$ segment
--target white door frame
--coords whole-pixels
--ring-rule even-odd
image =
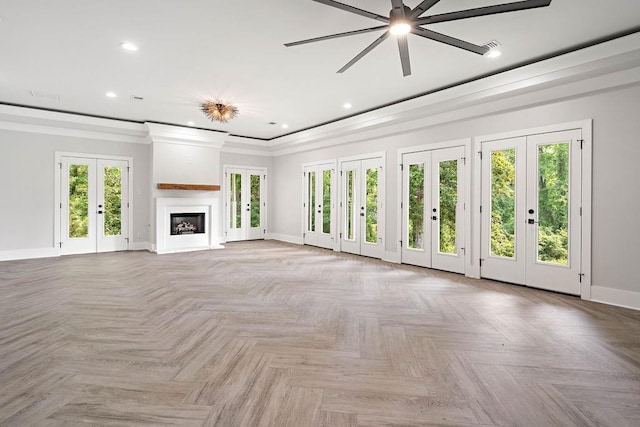
[[[465,164],[464,185],[465,189],[464,194],[464,216],[463,221],[464,233],[462,245],[465,261],[465,275],[471,277],[479,277],[479,268],[477,276],[471,274],[474,258],[479,258],[478,254],[474,257],[472,225],[473,194],[471,182],[473,165],[472,158],[472,138],[462,138],[464,139],[453,140],[433,143],[401,148],[397,150],[397,158],[398,162],[396,184],[398,197],[396,211],[396,234],[397,238],[395,250],[399,255],[399,262],[402,262],[402,253],[400,246],[403,239],[402,225],[403,221],[403,211],[402,207],[403,197],[403,168],[402,163],[403,155],[407,154],[462,146],[464,149]],[[480,247],[478,243],[478,251]]]
[[[129,205],[128,222],[129,226],[128,233],[128,250],[131,250],[132,244],[131,237],[135,235],[134,232],[133,213],[134,209],[133,192],[133,175],[134,168],[133,157],[110,155],[69,152],[62,152],[56,151],[54,154],[55,164],[54,171],[54,230],[53,241],[59,255],[62,255],[61,244],[61,184],[61,175],[62,157],[71,157],[104,160],[118,160],[127,161],[129,165],[129,176],[128,183]]]
[[[262,217],[264,233],[262,239],[266,238],[268,219],[268,168],[263,166],[236,165],[234,164],[223,164],[222,171],[222,199],[221,208],[223,213],[222,218],[222,229],[223,237],[222,241],[226,243],[229,215],[227,207],[228,191],[229,191],[226,174],[228,169],[237,169],[244,170],[245,172],[249,170],[258,171],[264,176],[263,183],[261,187],[261,201],[263,204],[261,212],[263,216]]]
[[[583,142],[582,149],[582,176],[581,180],[582,200],[581,254],[580,259],[582,276],[581,280],[580,295],[582,299],[591,299],[591,243],[592,205],[592,152],[593,148],[592,119],[555,124],[547,126],[506,132],[473,137],[473,150],[474,154],[472,160],[473,187],[471,191],[474,196],[475,203],[471,217],[473,228],[472,242],[473,262],[471,267],[466,274],[471,277],[480,277],[481,221],[480,209],[481,183],[481,157],[480,153],[483,142],[526,136],[577,129],[581,130]]]
[[[338,222],[337,223],[339,205],[338,204],[338,188],[339,182],[338,178],[339,172],[337,168],[337,159],[329,159],[331,160],[318,161],[303,163],[301,167],[302,173],[302,199],[303,203],[302,207],[301,226],[301,231],[300,233],[302,244],[304,244],[305,240],[307,213],[307,209],[306,205],[307,199],[307,184],[305,172],[307,168],[316,166],[318,167],[327,166],[327,169],[332,169],[333,171],[331,194],[331,201],[332,205],[331,216],[331,231],[332,245],[331,249],[338,252],[341,244],[337,238]]]
[[[383,166],[382,177],[383,195],[381,215],[382,213],[382,229],[378,237],[382,239],[382,251],[380,258],[383,259],[386,252],[386,240],[385,225],[386,217],[385,213],[386,209],[386,168],[387,164],[385,151],[381,151],[359,155],[343,157],[339,157],[337,160],[338,169],[337,170],[339,174],[337,181],[337,201],[343,201],[343,186],[342,165],[344,162],[357,161],[380,158]],[[345,232],[342,227],[344,222],[343,207],[339,206],[337,210],[338,214],[336,220],[338,225],[337,230],[340,235]],[[336,251],[340,252],[342,238],[338,236],[336,245],[337,245]]]

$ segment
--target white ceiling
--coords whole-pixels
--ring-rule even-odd
[[[412,35],[408,41],[413,75],[403,78],[396,42],[390,38],[342,75],[335,72],[382,33],[371,33],[288,48],[283,43],[346,31],[377,26],[379,22],[308,0],[233,1],[183,0],[96,1],[92,0],[33,0],[0,2],[0,102],[135,121],[148,121],[184,125],[193,120],[195,126],[253,138],[270,139],[373,109],[582,45],[640,28],[640,0],[553,0],[549,7],[432,25],[427,28],[480,45],[495,39],[502,45],[503,56],[493,60]],[[205,99],[219,97],[237,104],[241,113],[229,124],[211,123],[199,110],[198,103]],[[508,0],[441,0],[429,14],[503,3]],[[387,16],[391,7],[390,0],[341,0],[347,4]],[[123,40],[138,44],[139,52],[126,52],[118,46]],[[408,7],[415,7],[421,0],[405,0]],[[104,96],[109,90],[119,94],[114,100]],[[143,97],[143,102],[130,102],[131,95]],[[354,105],[350,111],[341,107],[346,101]],[[31,91],[39,92],[46,97],[33,97]]]

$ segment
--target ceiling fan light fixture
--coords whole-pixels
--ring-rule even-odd
[[[238,108],[231,104],[224,103],[223,101],[217,100],[207,100],[201,104],[201,110],[209,119],[213,121],[217,121],[222,123],[226,123],[238,115]]]
[[[399,36],[408,34],[411,30],[411,26],[408,21],[407,21],[403,19],[399,19],[394,22],[390,27],[389,31],[393,35]]]

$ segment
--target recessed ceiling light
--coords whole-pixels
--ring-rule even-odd
[[[117,94],[113,92],[109,92],[105,93],[105,96],[111,98],[116,98],[117,96]]]
[[[496,58],[500,56],[501,56],[502,52],[501,51],[496,49],[492,49],[485,55],[489,58]]]
[[[192,121],[188,121],[187,124],[189,126],[193,126],[196,124]]]
[[[126,50],[131,51],[137,51],[138,49],[138,47],[134,44],[130,42],[121,42],[120,45],[120,47]]]
[[[285,129],[287,129],[289,126],[286,124],[282,124],[282,128]]]
[[[343,106],[344,109],[350,109],[352,108],[352,104],[348,103],[345,103]]]

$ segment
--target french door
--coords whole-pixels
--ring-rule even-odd
[[[226,201],[225,206],[226,240],[231,241],[263,239],[266,229],[265,219],[266,207],[266,193],[265,189],[266,177],[266,169],[232,168],[225,168],[225,177]]]
[[[384,253],[384,186],[383,157],[362,160],[341,162],[342,197],[341,202],[342,221],[341,244],[341,251],[377,258],[382,258]]]
[[[482,153],[481,276],[488,278],[576,295],[580,295],[581,219],[581,130],[570,130],[481,143]]]
[[[336,192],[335,177],[335,163],[328,163],[328,164],[304,166],[304,186],[305,192],[304,213],[305,217],[303,238],[304,244],[312,245],[330,249],[334,249],[335,227],[335,216],[336,212],[335,207]]]
[[[128,250],[129,236],[128,212],[129,206],[129,163],[125,160],[119,160],[72,157],[61,157],[61,214],[60,218],[61,228],[61,254],[73,254]]]
[[[460,273],[465,272],[464,239],[464,174],[465,170],[464,147],[450,148],[404,154],[402,161],[403,186],[402,203],[402,262],[415,265]]]

